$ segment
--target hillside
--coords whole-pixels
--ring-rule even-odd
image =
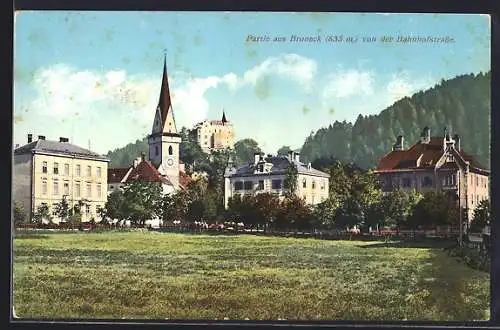
[[[363,168],[375,168],[378,159],[390,151],[398,135],[404,135],[405,148],[415,143],[419,138],[423,127],[428,126],[433,136],[442,136],[445,125],[452,132],[460,135],[462,148],[468,153],[475,156],[482,165],[489,168],[490,150],[491,72],[475,75],[471,74],[459,76],[441,83],[428,90],[419,92],[410,97],[405,97],[382,111],[377,115],[365,116],[359,115],[354,124],[346,122],[335,122],[311,135],[306,140],[301,151],[306,160],[313,162],[320,158],[335,158],[348,163],[353,162]]]

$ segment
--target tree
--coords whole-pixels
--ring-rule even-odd
[[[163,197],[163,206],[162,204],[163,212],[163,216],[162,214],[163,221],[184,221],[187,216],[190,202],[189,195],[186,191],[180,191],[174,194],[168,194]]]
[[[277,154],[278,155],[287,155],[293,150],[289,147],[291,146],[282,146],[282,147],[278,149]]]
[[[270,193],[259,193],[253,198],[254,202],[252,215],[255,219],[249,223],[261,225],[270,225],[274,222],[279,206],[279,199],[277,195]]]
[[[324,201],[314,206],[313,213],[313,221],[312,225],[317,228],[321,228],[326,229],[332,228],[334,225],[336,211],[339,206],[337,202],[333,198],[329,198]]]
[[[236,154],[235,164],[239,164],[252,163],[254,162],[254,153],[262,153],[262,151],[255,140],[251,139],[243,139],[236,142],[234,146],[235,156]]]
[[[47,204],[42,204],[38,206],[36,211],[33,217],[33,222],[39,224],[43,223],[43,219],[51,223],[53,218],[51,214],[50,213],[49,208]]]
[[[330,168],[329,194],[332,204],[338,207],[342,204],[348,199],[351,192],[352,178],[347,174],[347,169],[340,161],[336,161]]]
[[[432,228],[436,226],[440,226],[445,225],[458,227],[459,223],[459,213],[457,200],[455,196],[439,191],[429,191],[424,194],[422,199],[417,203],[412,214],[408,219],[408,226],[412,228],[422,227],[427,228]]]
[[[491,206],[489,200],[481,200],[477,206],[474,211],[473,218],[471,222],[471,231],[481,231],[485,226],[489,226],[490,225],[491,217]]]
[[[74,208],[70,209],[69,216],[69,222],[73,224],[78,224],[82,222],[82,211],[84,207],[88,204],[88,200],[80,200],[72,207]]]
[[[69,204],[67,200],[67,196],[65,195],[64,195],[61,201],[55,205],[55,210],[54,215],[58,216],[59,217],[61,222],[66,222],[68,219],[70,215],[70,208]]]
[[[111,219],[116,219],[121,220],[125,219],[122,211],[124,202],[124,196],[122,191],[120,190],[114,190],[108,197],[108,199],[105,205],[105,211],[106,211],[105,215]]]
[[[124,203],[123,204],[123,214],[125,218],[129,220],[134,224],[144,226],[146,221],[158,217],[162,216],[162,190],[161,185],[157,182],[141,181],[137,180],[125,185],[123,192]]]
[[[287,166],[284,182],[284,187],[286,190],[286,194],[291,195],[295,194],[296,190],[297,190],[298,180],[298,171],[296,166],[292,161],[288,167]]]
[[[281,229],[286,228],[293,228],[301,230],[311,228],[312,212],[311,208],[306,204],[305,200],[295,195],[290,195],[285,197],[281,203],[276,216],[276,227]]]
[[[383,226],[396,227],[408,227],[409,223],[408,221],[412,214],[415,207],[420,201],[422,199],[422,195],[415,190],[396,189],[382,198],[381,202],[383,218],[379,224]]]
[[[14,201],[13,206],[14,206],[13,215],[14,225],[16,226],[24,222],[26,218],[26,212],[23,205],[20,203],[16,201]]]

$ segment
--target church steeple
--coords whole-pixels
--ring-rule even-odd
[[[223,124],[227,123],[227,122],[224,109],[223,108],[222,122]]]
[[[166,62],[166,52],[164,58],[164,65],[163,69],[162,82],[160,90],[160,94],[159,98],[158,107],[157,107],[160,111],[162,122],[162,127],[164,126],[169,110],[172,106],[169,86]]]

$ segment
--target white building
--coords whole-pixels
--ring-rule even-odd
[[[322,172],[311,167],[311,164],[305,164],[300,161],[300,154],[291,151],[287,156],[269,156],[265,157],[259,154],[255,154],[253,163],[247,164],[235,169],[230,161],[225,173],[225,206],[227,209],[229,199],[235,195],[256,194],[264,192],[274,193],[281,198],[285,196],[286,190],[284,186],[287,170],[292,164],[296,166],[298,174],[296,195],[303,198],[307,204],[314,205],[322,202],[328,198],[329,192],[329,174]]]

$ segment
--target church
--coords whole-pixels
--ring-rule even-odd
[[[181,136],[178,132],[173,111],[167,73],[166,57],[165,56],[158,106],[157,104],[152,130],[148,138],[149,151],[148,157],[144,154],[134,160],[133,164],[125,168],[108,168],[108,194],[118,189],[120,189],[126,184],[135,180],[157,182],[162,185],[163,194],[171,194],[187,188],[192,179],[185,173],[184,166],[180,161],[180,144],[182,140]]]

